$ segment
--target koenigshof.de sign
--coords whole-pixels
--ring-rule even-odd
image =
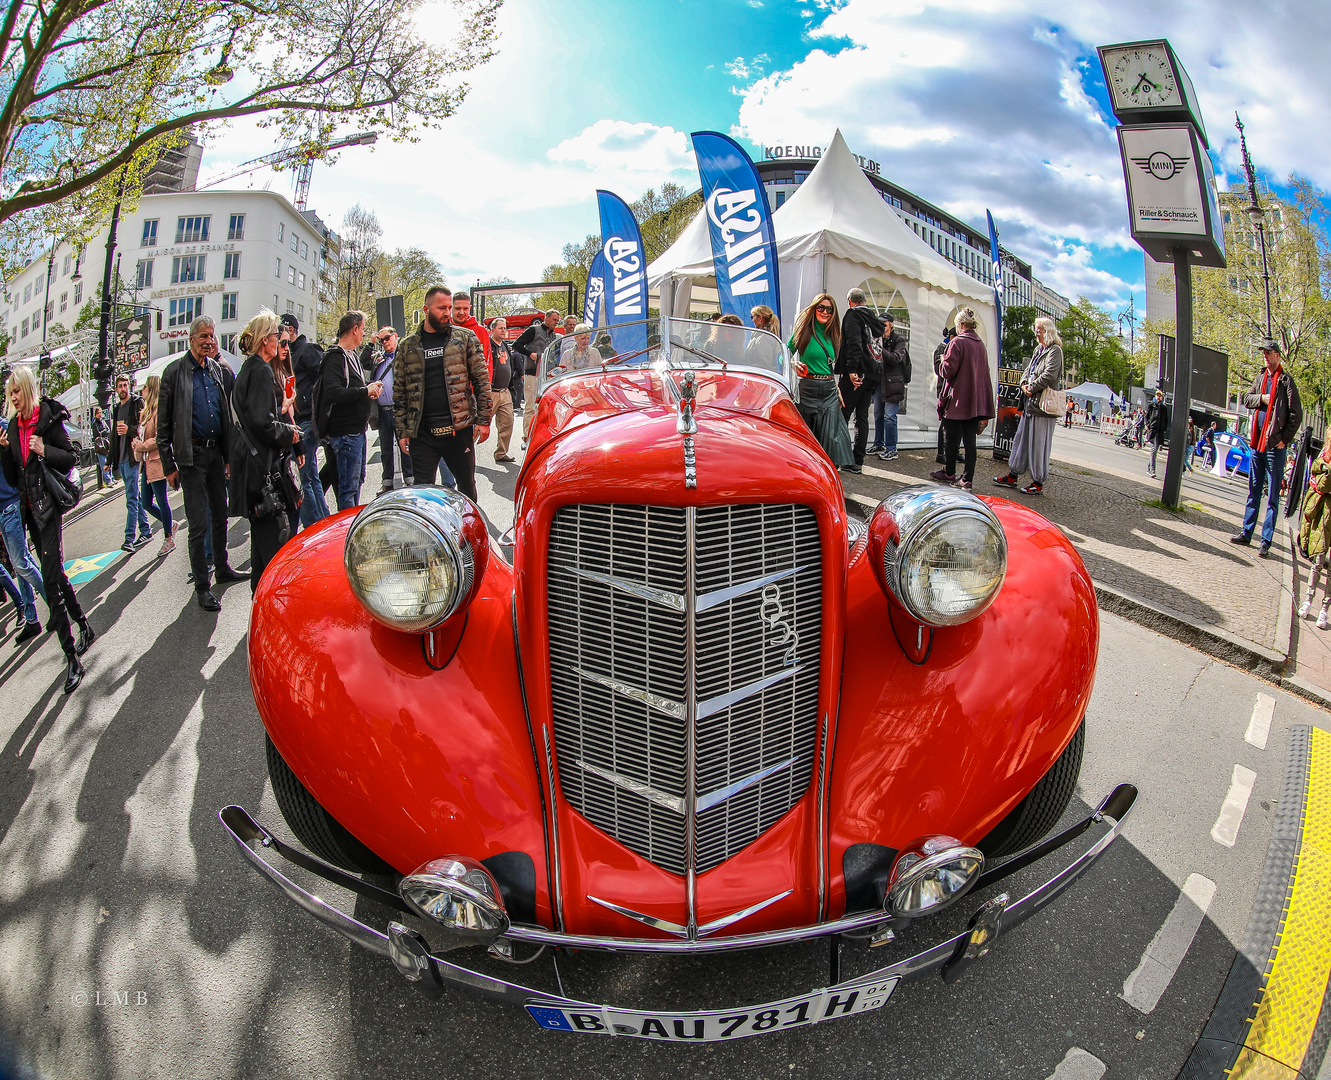
[[[785,146],[763,146],[763,155],[765,160],[774,160],[787,158],[806,159],[820,159],[824,148],[818,146],[802,145],[787,145]],[[879,163],[858,155],[852,154],[863,170],[879,175],[881,171]]]

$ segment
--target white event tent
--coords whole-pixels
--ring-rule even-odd
[[[892,312],[899,330],[907,331],[913,377],[899,418],[898,445],[933,445],[938,424],[932,356],[946,326],[954,325],[956,310],[971,305],[980,319],[979,334],[989,348],[991,373],[996,373],[995,325],[992,288],[954,268],[899,218],[860,169],[838,130],[823,156],[799,189],[772,215],[778,254],[783,336],[788,336],[798,313],[821,291],[832,294],[843,311],[846,293],[857,286],[865,291],[870,305],[881,313]],[[705,303],[715,304],[716,284],[705,209],[699,213],[671,247],[648,267],[649,288],[660,297],[660,308],[682,318]]]

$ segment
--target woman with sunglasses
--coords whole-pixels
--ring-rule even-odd
[[[795,370],[800,379],[798,409],[814,436],[837,467],[850,470],[854,467],[853,450],[847,425],[841,411],[841,401],[832,370],[840,343],[841,331],[835,300],[828,293],[821,293],[798,315],[788,346],[795,355]]]

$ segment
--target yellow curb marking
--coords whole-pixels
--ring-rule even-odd
[[[1318,1019],[1331,968],[1331,733],[1314,727],[1312,732],[1307,794],[1303,808],[1302,839],[1286,901],[1281,930],[1254,1021],[1230,1076],[1248,1079],[1286,1074],[1276,1061],[1298,1070],[1302,1065]]]

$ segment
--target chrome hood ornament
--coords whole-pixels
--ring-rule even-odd
[[[694,410],[694,403],[697,392],[696,372],[687,371],[679,383],[679,412],[677,422],[677,432],[684,436],[685,489],[697,489],[696,466],[694,441],[693,437],[698,431]]]

